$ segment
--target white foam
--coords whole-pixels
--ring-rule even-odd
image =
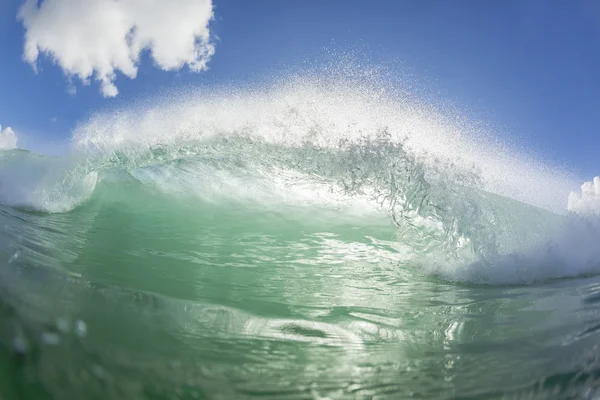
[[[472,261],[464,260],[434,265],[432,271],[440,274],[451,280],[490,284],[526,284],[553,279],[600,273],[600,247],[597,242],[600,237],[600,220],[582,219],[571,216],[566,216],[562,224],[554,229],[543,233],[544,239],[527,243],[512,251],[502,253],[485,260],[475,257]]]

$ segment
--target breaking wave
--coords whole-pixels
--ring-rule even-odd
[[[47,212],[68,212],[91,198],[98,182],[119,186],[130,179],[173,196],[194,196],[203,202],[224,199],[264,204],[344,208],[354,213],[386,213],[397,228],[397,239],[412,259],[431,272],[450,279],[486,283],[528,283],[539,280],[600,272],[600,252],[595,244],[600,233],[595,217],[582,215],[598,209],[598,180],[584,185],[582,197],[570,194],[568,209],[577,213],[565,213],[565,201],[573,183],[566,173],[522,155],[477,131],[474,124],[403,96],[399,92],[367,80],[310,78],[302,77],[264,88],[215,89],[200,96],[188,93],[129,109],[96,114],[73,133],[71,155],[65,158],[47,158],[20,150],[1,153],[1,200],[4,204]]]

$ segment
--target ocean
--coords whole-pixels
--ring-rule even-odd
[[[575,191],[581,184],[566,172],[503,143],[463,113],[426,104],[398,88],[360,77],[329,78],[299,75],[271,85],[196,90],[93,114],[74,129],[66,155],[47,156],[19,149],[0,153],[0,399],[587,399],[600,398],[600,219],[594,203]]]

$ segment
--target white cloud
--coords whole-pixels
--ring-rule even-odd
[[[590,182],[585,182],[581,187],[581,195],[572,191],[568,200],[568,210],[581,214],[600,214],[600,177],[596,177]]]
[[[0,150],[7,150],[16,148],[17,144],[17,137],[13,130],[9,127],[3,129],[0,125]]]
[[[100,82],[103,95],[110,98],[119,94],[115,82],[117,71],[132,79],[136,77],[141,52],[148,49],[157,68],[165,70],[177,70],[186,65],[193,71],[198,72],[207,69],[207,63],[214,53],[214,47],[210,39],[209,23],[213,17],[213,0],[44,0],[38,5],[39,0],[26,0],[18,15],[25,27],[24,59],[35,68],[40,53],[46,54],[60,67],[69,78],[77,77],[87,84],[91,78]]]

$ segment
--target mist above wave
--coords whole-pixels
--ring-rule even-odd
[[[324,76],[317,73],[308,73],[285,78],[275,83],[234,88],[216,88],[193,90],[163,98],[146,101],[130,108],[95,114],[73,132],[73,144],[76,149],[95,153],[114,154],[135,158],[151,149],[181,149],[217,138],[240,137],[290,147],[300,147],[306,143],[325,148],[336,148],[340,141],[357,142],[367,137],[372,139],[384,129],[389,133],[391,142],[403,143],[405,149],[427,161],[443,160],[450,168],[477,169],[482,179],[480,189],[510,197],[547,209],[563,212],[569,191],[578,186],[565,172],[519,153],[488,133],[484,132],[462,115],[441,110],[405,95],[404,89],[357,67],[352,71],[332,72]]]

